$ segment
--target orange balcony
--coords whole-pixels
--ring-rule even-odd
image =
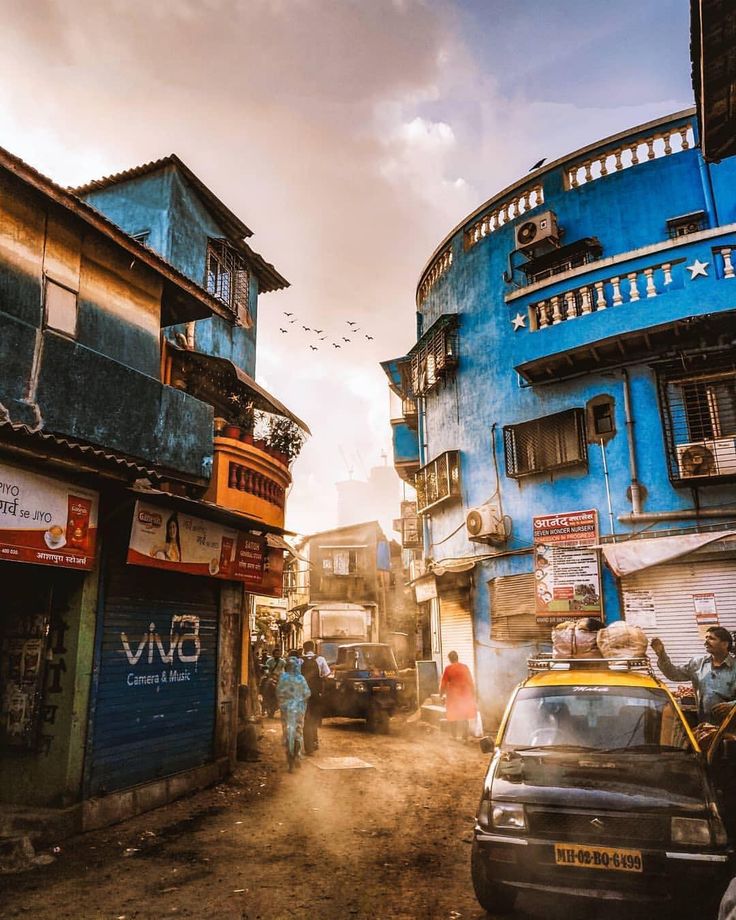
[[[237,439],[215,436],[214,441],[213,473],[208,490],[204,498],[224,508],[238,512],[269,525],[280,527],[284,526],[286,492],[291,483],[291,477],[286,459],[280,454],[268,450],[260,443],[247,443]]]

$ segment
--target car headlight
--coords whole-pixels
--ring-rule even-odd
[[[711,834],[709,821],[704,819],[697,819],[681,817],[673,817],[671,820],[671,839],[673,843],[692,845],[701,845],[708,846],[711,842]]]
[[[500,803],[496,802],[491,804],[491,813],[492,825],[497,828],[502,829],[521,830],[526,829],[526,822],[525,813],[523,805],[508,803]]]
[[[367,687],[365,683],[360,681],[353,682],[353,689],[357,692],[367,692]]]
[[[403,682],[399,681],[395,682],[395,687],[396,691],[401,692],[404,690],[404,686]]]

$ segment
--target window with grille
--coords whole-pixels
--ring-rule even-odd
[[[425,395],[430,392],[444,379],[452,373],[457,365],[457,353],[458,349],[457,334],[458,318],[455,314],[441,317],[437,322],[433,324],[409,353],[410,365],[410,392],[415,396]]]
[[[705,374],[685,376],[671,376],[666,373],[660,375],[660,398],[662,403],[670,473],[673,482],[691,485],[695,483],[725,477],[736,477],[736,369],[730,368]]]
[[[504,438],[507,476],[518,479],[526,476],[570,467],[587,465],[587,448],[584,415],[584,410],[576,408],[519,424],[504,427]]]
[[[415,488],[417,495],[417,509],[420,514],[444,502],[460,497],[459,464],[459,450],[445,452],[423,467],[415,475]]]
[[[208,244],[206,264],[206,290],[231,311],[235,320],[244,325],[250,325],[249,302],[249,275],[245,261],[226,240],[211,239]]]

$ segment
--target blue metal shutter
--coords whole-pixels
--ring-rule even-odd
[[[112,792],[200,765],[212,759],[215,722],[219,589],[213,580],[116,563],[108,569],[102,638],[94,715],[88,792],[93,795]]]

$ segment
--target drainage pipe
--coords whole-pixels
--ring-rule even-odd
[[[631,513],[617,516],[619,522],[629,524],[666,521],[710,519],[732,519],[736,522],[736,506],[722,508],[690,509],[655,512],[645,512]]]
[[[637,469],[634,436],[634,422],[631,409],[630,383],[627,369],[622,369],[623,381],[624,408],[629,458],[630,475],[631,477],[630,488],[632,511],[632,516],[638,516],[641,512],[641,490],[637,475]]]

